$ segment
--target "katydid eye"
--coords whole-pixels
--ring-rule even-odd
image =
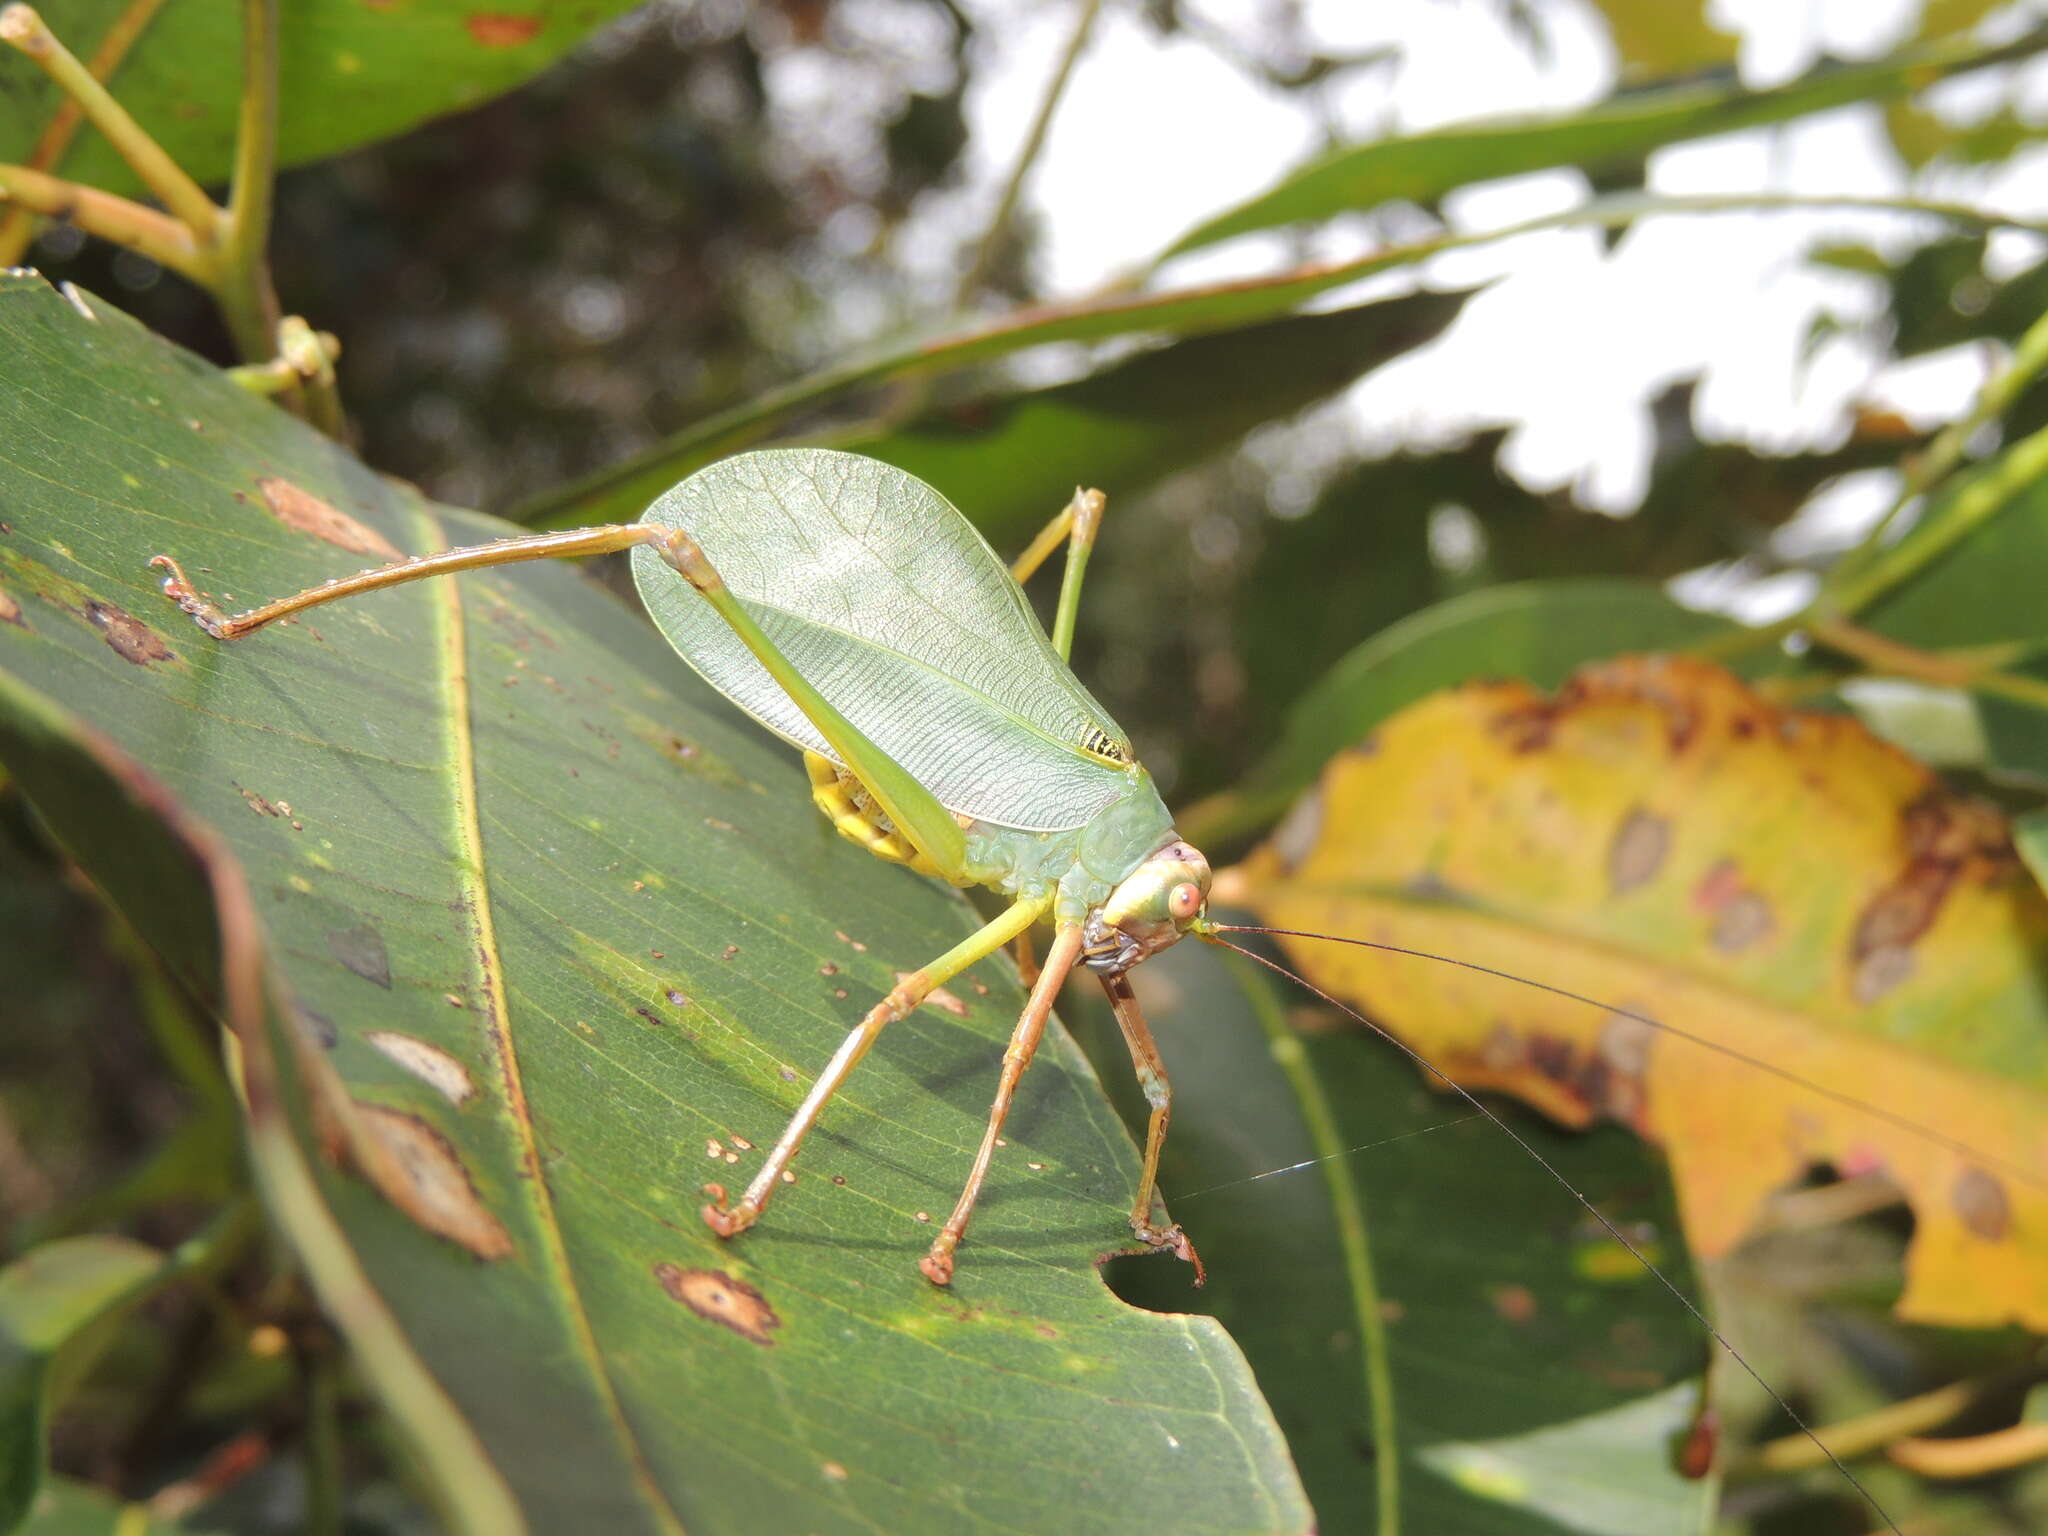
[[[1197,915],[1204,905],[1204,896],[1200,888],[1192,882],[1182,882],[1172,887],[1167,896],[1167,912],[1175,922],[1185,922]]]

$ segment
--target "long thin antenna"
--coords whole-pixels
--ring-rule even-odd
[[[1276,961],[1220,937],[1214,928],[1201,931],[1199,936],[1280,974],[1378,1034],[1465,1100],[1547,1172],[1621,1247],[1629,1253],[1776,1404],[1869,1506],[1894,1536],[1904,1534],[1868,1489],[1779,1393],[1743,1356],[1704,1313],[1633,1241],[1524,1137],[1472,1093],[1384,1027]],[[1232,927],[1229,931],[1259,931]]]
[[[1425,960],[1515,983],[1650,1027],[1723,1055],[1823,1098],[1872,1117],[1919,1138],[1977,1162],[1996,1167],[2021,1182],[2048,1191],[2048,1178],[2020,1163],[1973,1146],[1942,1131],[1828,1085],[1807,1078],[1780,1065],[1678,1026],[1562,987],[1475,962],[1393,944],[1299,930],[1252,925],[1214,924],[1202,933],[1251,933],[1320,940]]]

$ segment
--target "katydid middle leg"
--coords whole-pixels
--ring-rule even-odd
[[[936,987],[1001,948],[1040,917],[1049,905],[1043,898],[1019,901],[952,949],[897,983],[852,1029],[799,1106],[761,1168],[736,1204],[728,1206],[722,1186],[705,1186],[714,1199],[701,1209],[703,1220],[721,1237],[732,1237],[756,1221],[829,1097],[841,1086],[887,1024],[907,1016]]]
[[[1083,934],[1079,923],[1060,926],[1005,1051],[1001,1073],[984,1136],[963,1191],[920,1268],[935,1285],[949,1284],[954,1270],[953,1254],[965,1231],[990,1166],[997,1141],[1018,1084],[1035,1053],[1057,994],[1081,953]]]

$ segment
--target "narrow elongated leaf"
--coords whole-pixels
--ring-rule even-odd
[[[810,809],[792,756],[701,688],[644,621],[566,569],[522,568],[396,591],[221,647],[172,614],[142,562],[168,548],[217,594],[268,595],[358,567],[372,550],[495,537],[505,525],[430,506],[114,313],[92,320],[37,279],[0,279],[0,585],[13,617],[0,625],[0,752],[86,864],[206,996],[223,934],[174,858],[125,862],[82,788],[92,763],[117,764],[140,798],[216,829],[215,889],[245,890],[289,1008],[275,1055],[306,1169],[268,1185],[282,1222],[363,1311],[396,1322],[377,1359],[409,1347],[536,1531],[914,1531],[972,1524],[1122,1530],[1138,1510],[1191,1531],[1302,1531],[1310,1520],[1280,1439],[1236,1349],[1211,1322],[1138,1314],[1104,1293],[1091,1261],[1121,1243],[1136,1154],[1070,1043],[1053,1034],[1028,1079],[952,1291],[929,1287],[914,1263],[963,1176],[1020,992],[1008,963],[983,965],[888,1033],[826,1115],[763,1224],[728,1246],[698,1222],[702,1183],[745,1178],[841,1035],[891,983],[977,921],[959,899],[847,846]]]
[[[1131,755],[1122,731],[1059,659],[1009,571],[970,522],[924,482],[871,458],[812,448],[765,450],[710,465],[655,501],[648,520],[691,533],[782,654],[874,744],[951,810],[1009,828],[1059,832],[1082,827],[1131,787],[1128,775],[1099,754]],[[707,681],[786,740],[837,760],[824,738],[706,601],[650,548],[633,552],[636,584],[659,629]]]
[[[1122,293],[1026,310],[960,333],[889,343],[845,363],[828,367],[701,420],[632,458],[524,500],[508,513],[513,520],[541,528],[630,519],[652,498],[704,464],[758,442],[801,413],[870,385],[910,376],[946,373],[1056,342],[1099,341],[1141,333],[1192,335],[1243,327],[1287,314],[1316,296],[1386,271],[1412,266],[1447,251],[1559,226],[1620,227],[1659,213],[1726,212],[1726,199],[1610,198],[1513,226],[1471,233],[1448,233],[1386,247],[1352,260],[1309,264],[1254,278],[1132,296]],[[1967,228],[2038,227],[2023,220],[1961,206],[1913,204]],[[1871,208],[1872,199],[1819,199]]]
[[[278,146],[282,164],[298,164],[401,132],[432,116],[483,102],[540,72],[606,21],[632,8],[635,0],[493,0],[485,7],[458,0],[412,0],[401,6],[365,4],[358,0],[301,0],[278,9],[281,92]],[[224,180],[230,168],[239,106],[234,81],[242,58],[242,5],[139,0],[46,0],[39,8],[50,28],[109,85],[130,113],[198,180]],[[70,126],[62,94],[30,60],[11,49],[0,49],[0,161],[22,162],[109,190],[133,191],[136,177],[97,132]]]
[[[1298,315],[1159,347],[1071,383],[973,401],[904,426],[832,436],[832,445],[883,459],[930,482],[956,502],[991,540],[1023,540],[1056,511],[1077,484],[1109,489],[1118,502],[1229,448],[1254,426],[1286,418],[1441,333],[1463,308],[1464,294],[1423,293],[1337,310]]]
[[[1401,200],[1428,204],[1469,183],[1569,165],[1593,170],[1679,142],[1787,120],[1862,100],[1883,99],[1952,74],[2031,55],[2048,45],[2048,31],[2037,30],[2008,45],[1988,50],[1964,39],[1928,45],[1873,64],[1826,65],[1800,80],[1764,91],[1744,90],[1731,76],[1671,83],[1628,92],[1574,115],[1465,124],[1328,151],[1295,170],[1269,190],[1197,225],[1166,248],[1162,260],[1235,236]]]

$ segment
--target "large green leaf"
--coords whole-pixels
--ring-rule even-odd
[[[1671,144],[1795,118],[1854,102],[1889,97],[1965,70],[2031,55],[2048,45],[2048,29],[2038,29],[2007,45],[1986,50],[1965,39],[1928,45],[1871,64],[1827,65],[1790,84],[1761,91],[1745,90],[1729,76],[1669,83],[1628,92],[1569,116],[1484,121],[1330,150],[1294,170],[1269,190],[1200,223],[1166,248],[1161,260],[1242,234],[1399,201],[1430,203],[1469,183],[1564,166],[1597,171]]]
[[[1190,1294],[1180,1276],[1139,1265],[1119,1271],[1124,1293],[1157,1306],[1195,1306],[1223,1320],[1245,1347],[1282,1424],[1326,1531],[1372,1531],[1390,1494],[1404,1531],[1495,1536],[1604,1528],[1541,1513],[1534,1494],[1555,1471],[1555,1448],[1491,1445],[1492,1477],[1463,1476],[1464,1462],[1482,1444],[1565,1429],[1698,1373],[1702,1336],[1676,1300],[1607,1237],[1571,1195],[1470,1106],[1432,1089],[1410,1060],[1341,1017],[1318,1013],[1298,1032],[1275,1015],[1309,999],[1205,949],[1185,944],[1135,973],[1145,1002],[1162,1016],[1176,1112],[1163,1176],[1212,1273],[1205,1290]],[[1656,1157],[1618,1131],[1572,1136],[1509,1108],[1510,1121],[1571,1183],[1646,1242],[1674,1282],[1690,1288],[1669,1187]],[[1579,1467],[1586,1510],[1635,1495],[1660,1513],[1634,1529],[1662,1536],[1698,1529],[1714,1489],[1673,1473],[1665,1422],[1618,1437]],[[1109,1027],[1100,1060],[1120,1049]]]
[[[281,11],[279,151],[283,164],[301,163],[395,134],[438,114],[478,104],[527,80],[638,0],[492,0],[484,6],[461,0],[409,0],[397,5],[350,0],[293,0]],[[113,61],[118,67],[97,69],[131,114],[202,183],[227,177],[237,124],[243,7],[238,3],[149,0],[44,0],[39,9],[52,30],[84,61]],[[59,146],[47,137],[63,96],[26,57],[0,48],[0,160],[28,163],[94,186],[133,191],[135,176],[96,132],[81,129]]]
[[[0,279],[0,591],[0,754],[73,851],[203,992],[212,952],[251,924],[216,926],[168,856],[138,863],[89,771],[213,832],[216,899],[247,890],[289,1007],[277,1057],[311,1175],[270,1159],[267,1198],[335,1296],[403,1331],[378,1343],[377,1369],[424,1363],[538,1532],[1124,1528],[1137,1510],[1186,1530],[1301,1530],[1309,1519],[1279,1436],[1233,1344],[1210,1322],[1134,1312],[1104,1293],[1092,1260],[1121,1245],[1135,1153],[1085,1065],[1057,1035],[1030,1076],[953,1290],[930,1288],[914,1263],[967,1167],[1019,991],[1008,963],[985,965],[889,1033],[830,1111],[768,1218],[734,1245],[720,1244],[696,1220],[699,1184],[745,1176],[843,1032],[893,979],[965,933],[975,918],[958,899],[841,842],[809,808],[789,753],[709,699],[645,623],[568,570],[533,567],[398,590],[222,648],[174,617],[142,562],[168,548],[214,591],[251,599],[353,569],[384,541],[413,548],[493,536],[503,525],[428,505],[103,306],[93,320],[36,278]],[[251,1077],[256,1135],[269,1101]]]

